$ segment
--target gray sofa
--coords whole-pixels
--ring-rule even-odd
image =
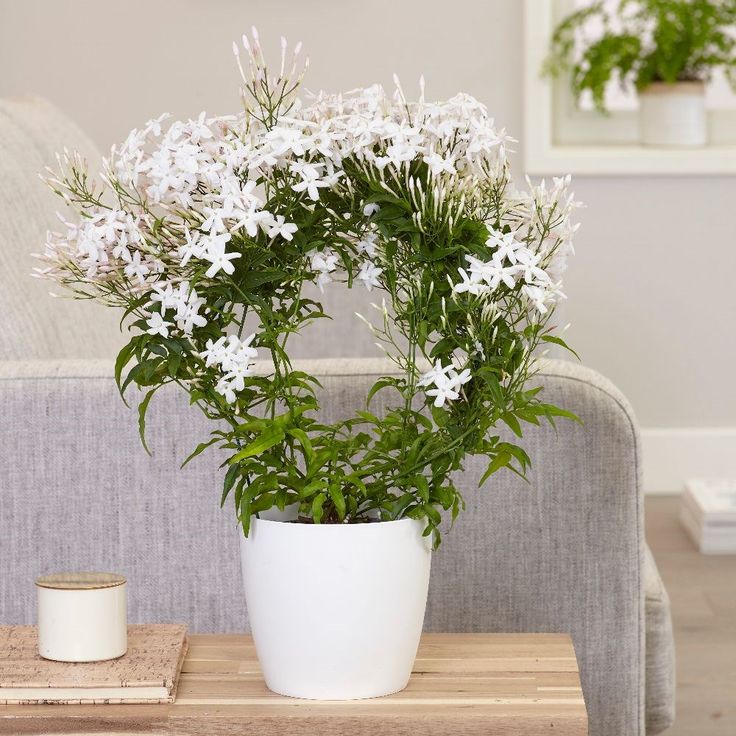
[[[148,434],[153,458],[140,448],[134,412],[120,401],[112,377],[112,356],[121,339],[112,317],[89,305],[49,299],[46,287],[26,277],[32,265],[26,254],[39,247],[55,205],[35,181],[35,173],[63,143],[94,152],[82,133],[45,102],[32,100],[0,103],[0,313],[3,321],[0,333],[0,570],[0,623],[33,622],[35,614],[33,578],[59,568],[111,569],[128,575],[131,621],[185,621],[194,631],[243,631],[248,625],[240,582],[237,529],[231,508],[218,509],[220,479],[217,456],[205,454],[180,471],[177,465],[209,430],[181,392],[163,390],[151,404]],[[640,446],[636,422],[625,398],[607,380],[590,370],[568,362],[548,361],[542,373],[546,399],[579,414],[585,426],[561,422],[557,432],[548,427],[529,429],[523,442],[534,461],[530,485],[500,473],[478,490],[481,465],[470,460],[460,479],[469,506],[434,557],[426,629],[440,631],[571,631],[580,662],[592,736],[622,736],[658,733],[671,723],[674,711],[673,648],[668,599],[643,537]],[[331,359],[313,360],[305,367],[320,375],[324,387],[322,412],[330,419],[359,406],[374,376],[391,369],[378,359]]]

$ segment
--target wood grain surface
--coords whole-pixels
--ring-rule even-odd
[[[428,634],[423,636],[411,681],[405,691],[386,697],[355,701],[309,701],[276,696],[264,686],[251,637],[232,635],[191,635],[175,703],[170,705],[0,706],[0,734],[106,734],[110,736],[158,735],[205,736],[230,736],[248,734],[263,736],[423,736],[481,736],[532,736],[538,734],[587,735],[587,717],[571,638],[562,634]]]

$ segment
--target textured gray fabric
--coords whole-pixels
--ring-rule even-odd
[[[675,716],[675,665],[672,624],[669,598],[650,550],[647,545],[645,552],[643,573],[644,577],[645,595],[646,648],[645,717],[647,734],[656,734],[665,730],[673,723]]]
[[[4,575],[0,593],[0,621],[27,622],[35,618],[33,577],[60,568],[112,569],[126,574],[130,581],[130,614],[133,621],[184,621],[197,631],[238,631],[247,627],[239,568],[238,535],[231,508],[218,509],[221,478],[216,454],[205,454],[180,471],[177,465],[207,433],[209,427],[180,391],[163,391],[151,403],[148,437],[154,455],[150,459],[139,445],[134,411],[125,407],[116,394],[110,362],[0,362],[2,512],[0,520],[0,562]],[[509,474],[497,474],[480,491],[476,487],[483,466],[470,459],[460,481],[469,506],[434,557],[426,629],[437,631],[571,631],[580,661],[592,736],[615,736],[644,733],[644,605],[642,515],[638,434],[628,403],[610,383],[592,371],[567,363],[550,361],[542,372],[546,399],[579,414],[586,426],[561,421],[558,429],[531,428],[523,443],[535,462],[529,486]],[[381,361],[337,361],[306,362],[303,367],[322,376],[324,418],[330,421],[362,405],[367,388],[387,366]],[[673,643],[661,623],[650,641],[649,659],[664,663]],[[647,688],[648,709],[663,714],[671,707],[671,690]],[[386,392],[377,394],[378,408]]]
[[[31,258],[31,253],[43,252],[46,230],[61,228],[54,212],[63,209],[63,202],[40,181],[39,175],[47,165],[55,165],[55,153],[67,146],[89,158],[93,172],[99,168],[99,156],[86,136],[70,121],[47,102],[36,98],[23,98],[15,100],[0,100],[0,313],[3,319],[0,334],[0,361],[9,359],[113,357],[123,342],[117,327],[118,316],[100,305],[76,302],[70,299],[53,299],[47,294],[51,289],[50,283],[31,278],[32,267],[40,265]]]

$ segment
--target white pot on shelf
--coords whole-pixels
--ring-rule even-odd
[[[642,144],[655,146],[692,147],[703,146],[707,143],[708,133],[704,83],[694,81],[671,84],[657,82],[651,84],[639,94],[639,115],[640,139]]]
[[[305,524],[253,519],[248,538],[241,538],[241,556],[247,608],[255,646],[267,687],[278,694],[318,700],[340,700],[376,697],[400,691],[407,685],[417,651],[423,623],[430,572],[431,542],[422,535],[424,523],[409,519],[358,524]]]

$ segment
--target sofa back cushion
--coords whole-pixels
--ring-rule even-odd
[[[55,213],[63,209],[63,202],[38,178],[45,166],[56,166],[55,154],[66,146],[71,150],[77,150],[89,161],[93,171],[97,170],[101,155],[77,126],[49,103],[39,98],[0,99],[0,316],[0,360],[55,358],[113,358],[123,343],[114,312],[96,304],[49,296],[52,283],[31,277],[32,269],[39,265],[30,254],[43,251],[47,231],[61,225]]]

